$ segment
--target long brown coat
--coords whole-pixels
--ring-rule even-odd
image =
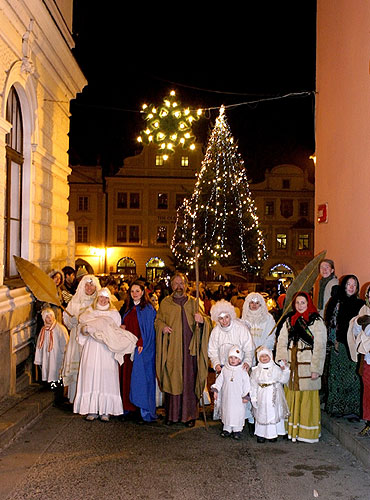
[[[158,310],[155,322],[156,336],[156,370],[160,388],[164,392],[174,395],[182,394],[183,390],[183,376],[182,372],[183,362],[183,351],[181,305],[174,303],[172,295],[163,299]],[[188,295],[188,299],[184,306],[184,308],[189,326],[193,332],[193,336],[190,345],[190,354],[197,357],[197,376],[195,388],[195,393],[198,399],[201,397],[205,387],[208,371],[208,358],[207,354],[208,342],[211,329],[211,319],[201,311],[200,312],[204,318],[204,324],[199,327],[195,321],[194,316],[197,311],[196,305],[196,301],[192,296]],[[173,331],[169,334],[164,334],[162,329],[166,326],[171,327]]]

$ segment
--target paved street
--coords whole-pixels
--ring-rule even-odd
[[[264,499],[298,500],[315,498],[353,500],[370,498],[370,475],[352,455],[341,447],[337,440],[324,430],[322,441],[315,445],[292,443],[282,440],[275,443],[259,444],[244,431],[244,439],[240,442],[219,437],[219,422],[209,421],[209,431],[205,430],[203,422],[199,420],[195,428],[187,429],[180,425],[167,427],[161,422],[139,426],[131,422],[124,423],[114,419],[109,423],[85,421],[82,417],[50,407],[8,447],[0,455],[0,499],[7,499],[133,499],[213,499],[218,498],[259,500]]]

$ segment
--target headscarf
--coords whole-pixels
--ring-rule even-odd
[[[316,308],[313,303],[312,299],[308,293],[301,291],[302,292],[297,292],[294,296],[292,304],[293,314],[291,317],[290,322],[293,327],[298,319],[298,318],[302,317],[306,322],[307,324],[310,320],[310,315],[314,313],[318,314],[318,312]],[[295,303],[297,298],[297,297],[302,296],[306,299],[308,304],[307,308],[303,313],[299,313],[296,309]]]
[[[75,295],[72,298],[70,302],[71,305],[74,305],[75,303],[80,304],[87,302],[89,306],[94,300],[98,291],[102,288],[97,277],[93,275],[84,275],[78,285]],[[91,295],[87,295],[85,292],[85,285],[87,281],[92,281],[96,288],[96,291]]]
[[[275,364],[273,359],[273,355],[271,350],[264,346],[261,346],[257,349],[256,354],[257,360],[260,364],[260,357],[262,354],[266,354],[269,356],[270,360],[268,363],[261,363],[261,367],[265,368],[269,368]]]
[[[45,316],[49,315],[53,317],[53,322],[49,327],[43,326],[40,332],[39,337],[37,343],[37,347],[38,349],[42,349],[45,339],[45,332],[49,330],[49,339],[48,352],[50,352],[53,348],[53,330],[55,327],[56,323],[55,314],[52,308],[48,307],[45,307],[41,312],[42,319],[45,320]]]
[[[93,309],[106,311],[104,310],[116,310],[115,306],[113,305],[112,296],[109,289],[107,287],[103,287],[105,288],[102,288],[96,292],[96,296],[92,305]],[[108,304],[106,306],[102,306],[98,304],[98,297],[103,296],[108,298],[109,300]]]
[[[266,318],[269,313],[266,303],[263,297],[260,293],[254,292],[250,292],[246,298],[243,305],[242,318],[244,320],[248,320],[253,323],[258,322],[262,322]],[[249,306],[251,302],[258,302],[261,306],[256,310],[251,310]]]

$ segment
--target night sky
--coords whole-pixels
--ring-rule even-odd
[[[145,124],[140,113],[142,104],[160,104],[170,90],[175,89],[179,101],[183,105],[211,109],[194,127],[195,136],[205,144],[222,104],[226,105],[226,114],[233,136],[237,141],[250,178],[261,181],[265,169],[281,163],[291,162],[312,169],[312,161],[308,159],[315,149],[314,141],[316,2],[309,0],[302,2],[259,2],[259,8],[241,7],[235,2],[224,3],[219,7],[207,2],[212,7],[201,10],[197,4],[173,4],[175,11],[163,7],[163,12],[151,11],[141,3],[137,8],[118,7],[122,2],[104,1],[105,11],[101,12],[102,3],[83,0],[76,0],[74,18],[75,57],[89,83],[71,104],[70,164],[103,165],[105,173],[112,175],[123,163],[123,159],[140,151],[136,138]],[[309,92],[306,96],[274,99],[288,94]]]

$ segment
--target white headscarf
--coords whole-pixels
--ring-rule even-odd
[[[81,280],[78,286],[75,294],[72,298],[68,305],[68,309],[72,314],[77,316],[79,313],[81,308],[85,308],[91,305],[94,301],[97,295],[97,293],[101,288],[100,282],[96,276],[92,275],[85,275]],[[91,295],[87,295],[85,292],[85,285],[89,280],[94,284],[96,288],[95,292]]]
[[[242,318],[244,320],[252,322],[250,323],[260,322],[264,321],[269,313],[266,303],[262,295],[256,292],[250,292],[246,298],[243,305]],[[261,306],[256,310],[251,310],[248,305],[252,302],[258,302]]]
[[[264,346],[260,346],[262,347],[258,348],[256,354],[257,360],[259,364],[262,368],[269,368],[273,366],[274,366],[275,363],[274,363],[272,351],[266,347]],[[267,363],[261,363],[260,361],[260,357],[262,354],[266,354],[270,357],[270,361]]]

